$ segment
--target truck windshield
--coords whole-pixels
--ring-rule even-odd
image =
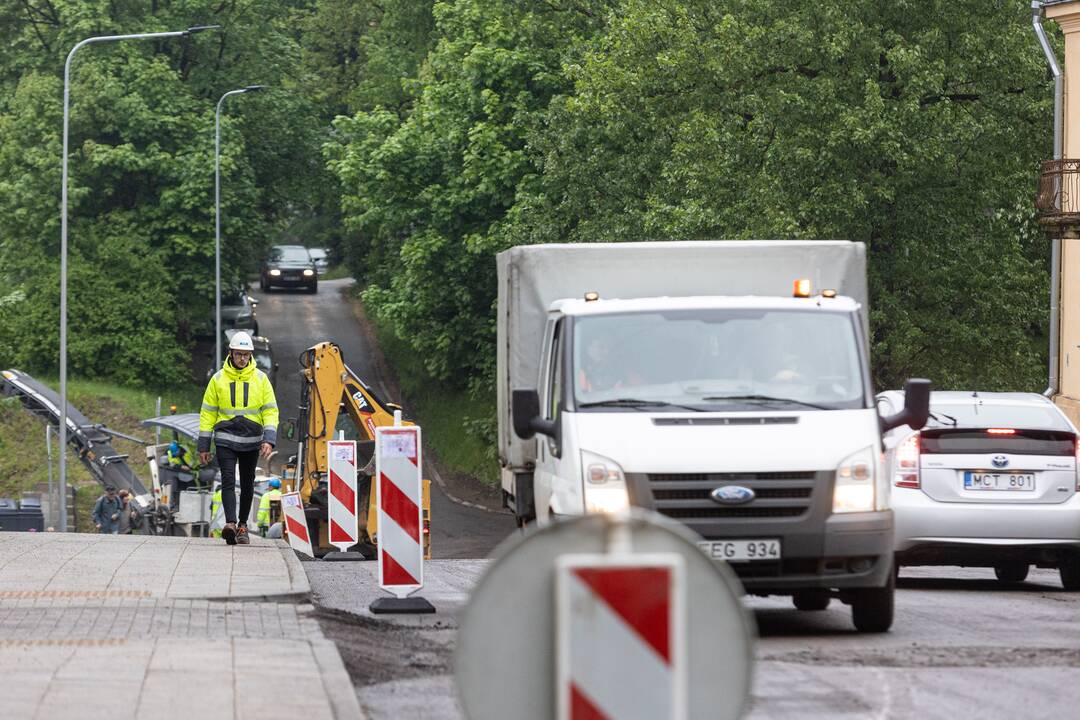
[[[576,405],[583,411],[659,412],[842,409],[866,407],[854,317],[848,313],[788,310],[695,309],[580,317],[574,322],[573,371]]]

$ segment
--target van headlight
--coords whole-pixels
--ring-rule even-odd
[[[613,513],[627,510],[630,505],[624,474],[620,466],[612,460],[603,456],[583,450],[581,454],[582,463],[585,511],[589,513]]]
[[[869,512],[875,510],[875,460],[873,447],[867,447],[846,458],[837,468],[835,478],[833,504],[833,513],[856,512]]]

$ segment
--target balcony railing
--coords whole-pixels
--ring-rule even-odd
[[[1051,226],[1062,226],[1075,225],[1080,227],[1080,158],[1043,161],[1035,203],[1040,223]]]

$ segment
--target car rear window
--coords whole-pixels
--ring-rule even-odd
[[[976,454],[1003,453],[1023,455],[1073,456],[1076,444],[1075,436],[1070,432],[1031,430],[1026,431],[1018,430],[1014,435],[993,435],[984,430],[963,430],[923,429],[921,436],[921,453],[926,454]]]
[[[931,402],[931,416],[928,427],[987,428],[1046,430],[1073,432],[1062,414],[1055,407],[1032,405],[1017,405],[994,403],[978,403],[948,404]]]

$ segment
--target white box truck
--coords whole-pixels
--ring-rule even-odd
[[[928,412],[929,381],[909,380],[904,411],[884,419],[877,413],[869,366],[865,247],[846,241],[707,241],[517,246],[498,255],[497,375],[499,446],[504,501],[522,524],[534,520],[542,525],[563,516],[644,506],[683,523],[700,535],[703,552],[732,566],[750,594],[790,594],[799,610],[824,609],[835,595],[852,606],[853,622],[860,631],[885,632],[893,620],[893,524],[887,480],[882,470],[882,432],[903,423],[922,428]]]

